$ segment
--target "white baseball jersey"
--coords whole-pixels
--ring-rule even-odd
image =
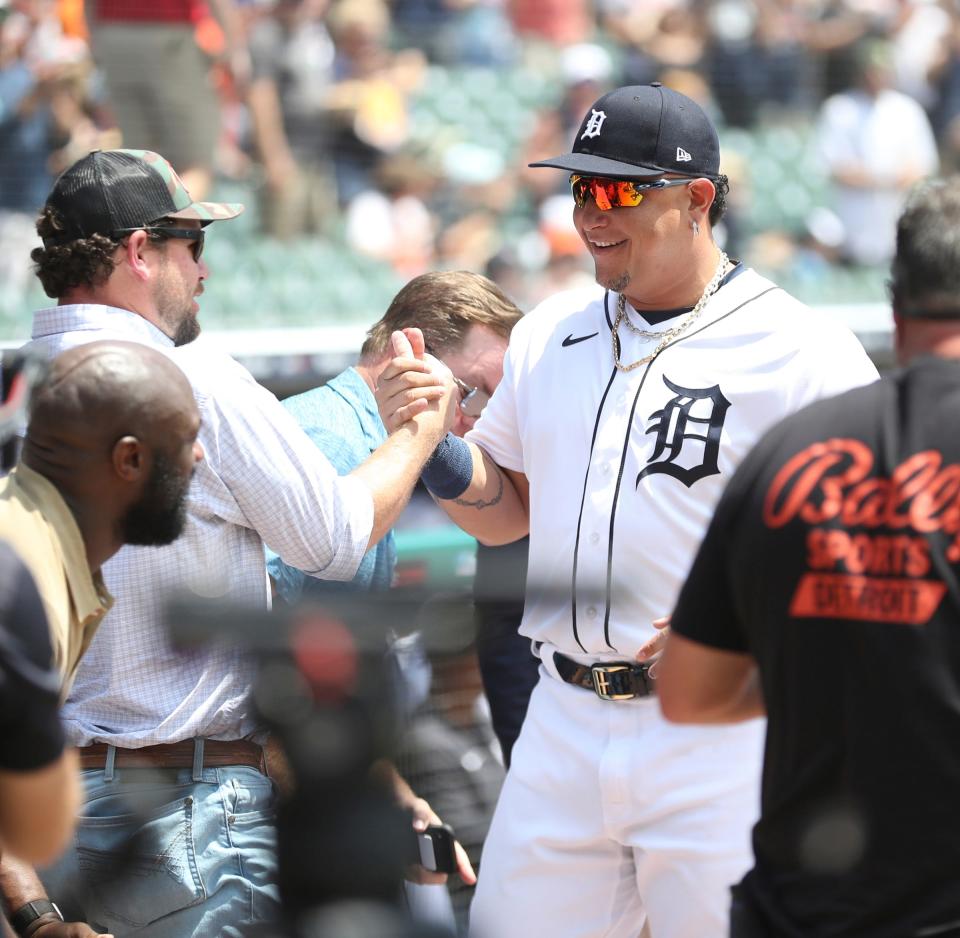
[[[565,653],[600,660],[629,658],[653,632],[650,620],[670,613],[722,489],[748,450],[770,425],[813,400],[876,380],[877,370],[847,326],[807,307],[750,269],[730,275],[695,322],[649,363],[625,374],[614,369],[611,340],[617,297],[613,292],[572,309],[569,293],[547,299],[514,328],[505,362],[503,380],[468,439],[482,446],[500,466],[525,473],[530,483],[530,558],[526,607],[520,631]],[[620,325],[621,362],[633,362],[652,352],[659,340],[642,338]],[[646,325],[628,303],[627,312],[635,324]],[[678,320],[672,320],[652,330],[666,330]]]

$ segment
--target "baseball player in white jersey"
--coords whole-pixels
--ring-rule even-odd
[[[807,308],[757,273],[727,258],[711,237],[726,194],[715,129],[696,103],[657,84],[616,89],[596,102],[582,122],[572,153],[538,164],[572,171],[574,220],[607,292],[585,306],[567,293],[550,298],[515,326],[504,365],[504,378],[466,443],[446,438],[424,472],[424,481],[453,519],[484,542],[499,543],[530,533],[528,592],[522,627],[542,661],[541,672],[485,847],[471,925],[477,938],[637,938],[647,923],[654,938],[718,938],[726,934],[728,889],[750,866],[749,829],[756,818],[763,726],[759,720],[719,728],[669,725],[660,716],[653,679],[636,655],[656,634],[651,621],[669,614],[722,489],[758,436],[776,421],[812,400],[876,379],[876,370],[851,332],[824,314]],[[413,335],[394,337],[398,356],[382,377],[378,397],[389,429],[413,418],[450,382]]]

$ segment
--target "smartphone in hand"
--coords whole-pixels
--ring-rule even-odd
[[[457,871],[457,862],[454,848],[455,836],[451,827],[446,824],[441,825],[430,825],[423,831],[413,831],[416,841],[416,851],[413,859],[428,871],[442,873],[452,873]]]

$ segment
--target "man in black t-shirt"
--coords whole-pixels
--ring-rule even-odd
[[[761,818],[754,830],[755,866],[734,891],[731,938],[906,938],[960,935],[960,627],[960,179],[929,184],[914,193],[899,222],[892,286],[898,356],[907,367],[880,382],[807,407],[769,432],[742,464],[723,496],[674,612],[671,635],[658,674],[659,699],[666,717],[683,723],[727,723],[768,712]]]

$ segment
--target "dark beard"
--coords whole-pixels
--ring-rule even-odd
[[[193,316],[186,316],[179,324],[172,338],[175,347],[179,347],[193,342],[201,333],[201,328],[197,318]]]
[[[183,478],[174,473],[172,461],[161,453],[157,453],[152,473],[138,501],[131,505],[121,522],[122,539],[125,544],[145,546],[162,546],[170,544],[179,537],[184,528],[186,520],[186,498],[191,476]]]

